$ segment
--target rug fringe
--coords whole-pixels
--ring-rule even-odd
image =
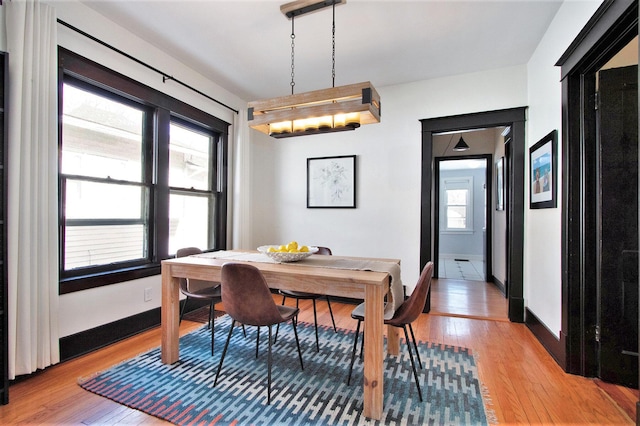
[[[493,408],[494,404],[487,386],[481,383],[482,398],[484,403],[485,413],[487,420],[488,424],[492,426],[497,426],[499,423],[494,409]]]

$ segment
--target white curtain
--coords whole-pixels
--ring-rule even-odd
[[[8,218],[9,352],[9,375],[11,379],[18,375],[27,374],[59,362],[58,303],[58,232],[57,228],[58,190],[57,166],[58,162],[57,119],[57,50],[55,9],[37,0],[11,0],[4,3],[7,34],[7,49],[9,54],[8,155]]]

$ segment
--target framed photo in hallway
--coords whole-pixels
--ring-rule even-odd
[[[553,130],[530,148],[530,209],[553,208],[557,207],[557,130]]]
[[[496,163],[495,175],[496,189],[496,210],[500,211],[504,210],[504,157],[501,157]]]
[[[311,158],[307,158],[307,208],[356,208],[356,155],[349,156],[339,156],[333,157]]]

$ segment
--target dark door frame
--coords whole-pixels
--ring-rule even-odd
[[[511,126],[512,132],[510,158],[506,160],[510,165],[506,178],[505,186],[509,192],[506,197],[506,208],[508,213],[507,230],[508,239],[507,244],[508,259],[507,274],[505,286],[508,290],[509,318],[511,322],[524,322],[523,271],[524,231],[525,122],[526,106],[515,108],[421,120],[422,128],[422,147],[421,232],[420,262],[421,268],[432,259],[434,244],[433,208],[434,174],[433,135],[437,133],[501,126]],[[430,299],[428,299],[425,311],[430,310]]]
[[[485,270],[483,272],[485,281],[490,279],[492,275],[492,255],[491,251],[492,245],[492,229],[493,222],[491,219],[493,208],[491,201],[491,195],[493,192],[493,154],[481,154],[479,155],[441,157],[434,157],[434,237],[434,250],[433,254],[434,266],[434,276],[436,279],[439,275],[438,261],[439,259],[439,242],[440,238],[439,234],[440,202],[439,190],[440,182],[440,175],[439,162],[444,161],[457,160],[478,159],[485,160],[486,165],[485,176],[485,183],[486,187],[485,194],[485,213],[486,221],[485,228],[486,238],[483,249],[484,253]]]
[[[595,73],[616,52],[638,33],[638,0],[606,0],[556,64],[561,67],[563,108],[562,161],[563,178],[562,183],[562,328],[560,335],[561,354],[555,357],[567,372],[588,377],[597,377],[599,365],[596,336],[598,297],[597,267],[598,261],[598,243],[596,233],[598,217],[593,201],[597,195],[596,173],[593,166],[597,158],[596,137],[596,123],[594,109]]]

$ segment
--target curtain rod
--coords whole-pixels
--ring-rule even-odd
[[[221,102],[214,98],[191,86],[144,62],[121,50],[87,33],[74,26],[71,25],[57,18],[57,22],[66,27],[110,49],[145,67],[162,75],[163,82],[164,84],[167,80],[171,80],[191,90],[208,99],[213,101],[237,114],[239,111]]]

